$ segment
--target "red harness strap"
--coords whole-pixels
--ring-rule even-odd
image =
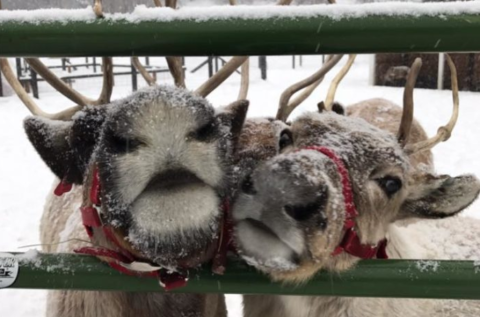
[[[98,168],[94,167],[89,195],[89,199],[80,209],[81,211],[83,224],[89,237],[93,240],[94,234],[103,233],[107,240],[114,244],[119,251],[115,251],[107,248],[99,247],[84,247],[73,250],[76,253],[96,256],[116,270],[124,274],[143,277],[153,277],[158,278],[161,285],[166,291],[185,286],[188,280],[186,272],[172,272],[162,268],[153,271],[143,272],[133,270],[125,267],[139,260],[122,245],[111,227],[103,224],[99,212],[101,203],[100,192],[100,182]],[[214,273],[223,274],[225,270],[227,258],[226,255],[231,245],[232,236],[231,233],[232,229],[228,218],[229,204],[226,199],[222,205],[223,217],[218,242],[218,247],[213,262],[212,269]],[[71,190],[72,185],[62,181],[55,190],[55,194],[59,196]],[[94,230],[96,227],[103,230]]]
[[[317,146],[310,146],[303,149],[313,150],[317,151],[327,156],[336,166],[341,178],[342,188],[342,192],[344,199],[345,207],[346,211],[344,223],[344,227],[345,233],[342,241],[332,254],[334,256],[344,252],[363,259],[370,259],[375,257],[381,259],[388,259],[386,251],[387,240],[385,239],[378,242],[377,245],[369,245],[361,243],[358,235],[355,230],[355,219],[358,215],[353,198],[353,192],[348,171],[343,162],[336,154],[335,152],[325,147]]]

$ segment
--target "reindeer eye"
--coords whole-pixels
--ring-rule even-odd
[[[115,135],[113,135],[109,138],[109,142],[112,147],[113,151],[116,153],[123,153],[132,152],[138,149],[140,146],[144,144],[144,143],[138,140],[130,138],[125,138],[121,136]]]
[[[190,133],[189,136],[194,139],[201,142],[207,142],[213,139],[217,131],[217,127],[216,122],[212,121],[202,126],[198,129],[197,130]]]
[[[399,178],[390,176],[387,176],[376,180],[378,183],[385,193],[386,193],[388,197],[390,197],[397,192],[402,188],[402,182]]]
[[[281,151],[288,146],[292,145],[293,143],[293,139],[292,134],[290,130],[286,129],[287,130],[283,130],[280,135],[279,145],[280,151]]]
[[[250,195],[255,195],[257,192],[254,187],[254,185],[251,175],[247,175],[244,179],[241,185],[241,189],[243,193]]]

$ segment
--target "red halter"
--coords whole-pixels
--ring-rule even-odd
[[[127,249],[119,240],[112,227],[103,223],[99,212],[101,203],[100,192],[101,189],[99,175],[97,167],[94,168],[89,195],[89,199],[80,209],[81,211],[83,224],[89,237],[93,240],[94,234],[101,234],[119,250],[117,251],[102,247],[84,247],[73,250],[76,253],[96,256],[116,270],[128,275],[158,278],[161,285],[166,291],[185,286],[188,280],[187,272],[172,272],[158,266],[154,266],[142,259],[140,259]],[[231,244],[231,228],[227,218],[228,214],[229,206],[226,200],[222,206],[223,216],[223,221],[220,226],[220,234],[217,243],[217,251],[213,259],[212,272],[219,274],[223,274],[226,266],[226,254]],[[60,196],[71,190],[71,186],[63,180],[54,191],[55,195]],[[151,269],[144,271],[138,271],[133,268],[132,264],[140,264],[149,266]],[[93,230],[97,228],[102,230]]]
[[[381,259],[388,259],[386,252],[387,239],[384,239],[378,242],[377,245],[372,245],[362,244],[355,230],[355,219],[358,215],[353,198],[353,192],[348,171],[343,162],[336,154],[334,151],[325,147],[317,146],[310,146],[303,149],[305,149],[317,151],[325,155],[334,163],[341,178],[342,188],[346,212],[345,213],[344,228],[345,232],[341,243],[336,248],[332,254],[334,256],[344,252],[363,259],[370,259],[375,257]]]

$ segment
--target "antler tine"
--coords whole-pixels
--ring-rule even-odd
[[[248,56],[235,56],[230,59],[220,70],[211,77],[203,84],[195,90],[195,93],[203,97],[207,96],[216,88],[222,83],[239,67],[248,59]]]
[[[323,78],[341,59],[344,55],[335,55],[325,63],[321,68],[321,69],[309,77],[288,87],[282,94],[280,98],[279,107],[277,112],[276,119],[286,121],[288,117],[298,104],[294,103],[289,104],[290,99],[297,91],[315,83]]]
[[[324,77],[321,77],[315,82],[306,88],[295,98],[290,102],[289,101],[288,107],[294,109],[308,98],[313,92],[323,81]],[[329,55],[327,59],[327,61],[331,60],[332,57],[333,59],[333,55]]]
[[[50,69],[37,58],[25,58],[25,60],[32,68],[36,72],[47,82],[54,88],[66,97],[72,101],[82,106],[95,103],[94,101],[84,96],[75,90],[70,87],[53,73]]]
[[[148,73],[148,72],[145,68],[141,63],[138,57],[131,57],[131,61],[133,66],[137,69],[149,86],[153,86],[156,85],[156,79]]]
[[[0,61],[0,69],[3,74],[10,85],[20,99],[32,114],[51,119],[56,120],[70,120],[73,115],[83,107],[80,106],[75,106],[58,113],[54,114],[47,113],[42,110],[34,101],[28,94],[23,87],[16,77],[14,73],[9,64],[7,59],[1,58]]]
[[[234,56],[216,73],[211,77],[203,84],[195,90],[195,93],[203,97],[207,96],[215,89],[221,84],[239,67],[244,64],[249,57],[247,56]],[[280,0],[276,5],[289,5],[293,0]]]
[[[165,0],[166,4],[166,6],[171,8],[175,9],[177,5],[177,1],[175,0]]]
[[[416,58],[409,71],[406,82],[404,90],[403,103],[403,111],[399,128],[397,135],[398,142],[404,148],[408,141],[413,120],[414,106],[413,92],[414,90],[418,75],[422,66],[422,62],[421,58]]]
[[[451,117],[449,121],[446,126],[441,126],[438,130],[436,135],[428,140],[405,146],[405,151],[410,154],[423,151],[428,150],[432,148],[437,144],[441,142],[447,141],[449,139],[458,119],[459,111],[459,104],[458,83],[456,67],[451,58],[448,54],[445,54],[450,69],[451,75],[452,96],[453,102],[453,109]]]
[[[346,64],[332,81],[329,88],[325,102],[325,107],[327,111],[331,111],[335,96],[339,83],[342,81],[345,76],[349,71],[355,60],[356,56],[356,54],[350,54],[348,60]]]
[[[175,86],[186,88],[185,79],[181,57],[169,56],[165,56],[169,70],[174,80]],[[134,65],[144,78],[150,86],[154,85],[157,81],[151,77],[145,69],[137,58]],[[177,1],[173,0],[166,0],[166,6],[176,10]],[[162,4],[160,0],[153,0],[156,7],[162,7]]]
[[[239,93],[237,100],[242,100],[246,99],[248,95],[249,85],[249,78],[250,80],[249,71],[250,66],[249,59],[248,57],[247,59],[241,66],[241,83]],[[229,0],[229,4],[233,6],[237,4],[237,0]]]
[[[182,65],[182,61],[181,57],[173,56],[167,56],[166,59],[170,72],[174,80],[174,82],[177,87],[181,87],[185,88],[186,86],[185,82],[185,78]]]
[[[111,57],[102,57],[103,69],[103,79],[102,90],[97,100],[92,103],[95,105],[99,105],[108,103],[111,101],[111,97],[113,90],[114,81],[113,70],[113,61]]]
[[[93,10],[94,12],[98,18],[102,18],[104,17],[103,13],[102,0],[94,0]]]
[[[249,62],[249,58],[242,64],[241,69],[241,84],[239,94],[237,100],[241,100],[246,99],[248,95],[249,85],[249,78],[250,80],[249,73],[250,64]]]

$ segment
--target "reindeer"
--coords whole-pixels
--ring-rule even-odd
[[[342,115],[343,109],[332,112],[332,102],[325,102],[326,112],[304,114],[292,122],[293,145],[277,156],[260,165],[250,176],[246,177],[233,206],[236,243],[240,254],[247,262],[269,275],[273,280],[299,284],[309,279],[321,269],[338,272],[350,269],[362,258],[381,257],[404,257],[406,247],[397,238],[386,248],[386,240],[393,222],[414,218],[439,219],[453,216],[469,206],[480,194],[480,181],[471,174],[454,177],[433,174],[419,165],[429,163],[429,157],[420,155],[448,137],[452,131],[458,115],[458,92],[455,68],[449,57],[448,62],[451,69],[454,110],[451,120],[445,127],[441,127],[434,138],[409,143],[413,117],[413,88],[420,65],[418,60],[412,67],[405,90],[404,106],[397,136],[388,131],[395,123],[391,122],[380,128],[359,117],[379,114],[369,110],[382,107],[372,101],[353,107],[349,116]],[[245,315],[250,317],[263,316],[444,316],[440,302],[426,300],[320,297],[244,296]],[[478,315],[478,304],[464,305],[463,312],[470,316]],[[385,119],[395,119],[395,115],[388,114]]]

